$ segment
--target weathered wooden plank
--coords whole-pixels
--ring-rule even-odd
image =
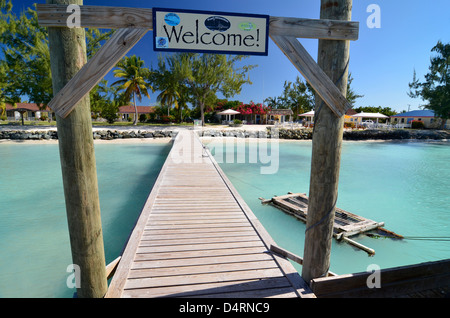
[[[88,62],[83,67],[53,98],[48,105],[53,111],[61,117],[65,118],[82,98],[96,85],[139,40],[143,37],[148,30],[146,29],[128,28],[116,31],[112,36]]]
[[[218,229],[214,228],[198,229],[191,229],[187,230],[181,229],[174,229],[152,230],[144,230],[142,234],[142,239],[147,239],[147,236],[158,238],[159,237],[189,237],[198,237],[200,234],[204,237],[225,236],[244,235],[255,235],[255,230],[250,226],[245,227],[235,228],[222,228]]]
[[[279,268],[272,258],[271,260],[247,262],[241,262],[222,264],[207,264],[184,266],[177,266],[176,268],[170,267],[150,268],[134,269],[130,271],[129,279],[155,277],[164,277],[186,275],[194,275],[214,273],[223,273],[236,271],[270,269]]]
[[[273,260],[272,256],[268,253],[254,253],[252,254],[246,254],[230,255],[211,257],[207,257],[185,258],[181,261],[177,259],[149,260],[135,261],[132,265],[131,269],[158,268],[172,268],[174,271],[179,266],[207,265],[219,264],[238,263],[261,261]]]
[[[233,218],[242,216],[242,212],[237,209],[229,211],[224,211],[220,209],[216,212],[209,212],[211,211],[203,212],[198,212],[195,210],[189,213],[176,211],[172,212],[163,213],[155,214],[152,213],[152,219],[156,219],[160,220],[167,219],[179,219],[177,220],[186,219],[204,219],[227,218]]]
[[[227,249],[249,247],[259,247],[264,245],[259,241],[253,242],[255,241],[233,242],[214,243],[194,244],[178,245],[156,246],[146,246],[142,240],[137,252],[141,253],[147,253],[170,252],[195,251],[201,251],[223,249]]]
[[[347,100],[343,94],[339,91],[335,85],[304,48],[296,38],[274,35],[270,36],[274,42],[283,52],[309,83],[315,90],[316,92],[330,108],[337,117],[342,117],[347,110],[351,108],[351,104]]]
[[[134,27],[152,30],[153,25],[152,9],[119,7],[95,6],[84,5],[80,7],[80,26],[84,28],[93,28],[116,29]],[[72,13],[72,11],[67,12],[67,5],[37,4],[38,21],[40,26],[47,27],[67,27],[67,20]]]
[[[266,253],[267,249],[264,247],[242,247],[238,249],[218,249],[210,250],[188,251],[180,251],[175,254],[171,252],[149,253],[140,250],[136,251],[135,261],[150,260],[157,260],[180,259],[185,259],[205,257],[215,257],[235,255],[240,255],[259,254]]]
[[[167,234],[154,233],[150,232],[144,232],[141,238],[141,241],[154,242],[161,242],[165,241],[169,244],[176,244],[176,242],[189,242],[192,240],[208,240],[215,241],[221,239],[225,242],[226,241],[233,241],[237,238],[244,240],[251,240],[255,237],[259,237],[254,233],[245,231],[239,232],[234,231],[232,232],[210,233],[187,233],[175,234],[171,233]]]
[[[110,279],[114,274],[116,270],[118,265],[121,258],[121,256],[119,256],[106,266],[106,275],[107,279]]]
[[[189,226],[184,224],[170,225],[150,225],[145,227],[146,230],[150,230],[155,229],[159,230],[164,229],[187,229],[212,228],[216,229],[225,228],[248,228],[249,224],[245,222],[242,222],[238,223],[233,223],[211,224],[201,224],[191,225]]]
[[[125,289],[144,288],[163,286],[170,286],[194,284],[230,281],[237,282],[241,280],[256,279],[262,279],[276,277],[282,277],[284,276],[279,268],[270,268],[272,269],[249,270],[220,273],[212,273],[189,275],[185,275],[166,277],[145,278],[135,279],[130,279],[126,281]]]
[[[166,225],[174,226],[172,225],[188,225],[186,226],[200,224],[203,226],[204,225],[212,224],[217,225],[221,225],[221,223],[241,223],[246,221],[245,218],[240,217],[242,218],[219,219],[195,219],[173,220],[167,220],[149,219],[149,223],[147,223],[151,226]]]
[[[357,40],[359,36],[359,22],[322,19],[308,19],[300,18],[278,17],[270,17],[269,31],[269,35],[290,36],[297,38],[327,39],[330,40]]]
[[[201,237],[197,238],[194,238],[179,240],[174,239],[170,240],[165,239],[161,240],[149,240],[141,239],[141,246],[161,246],[184,245],[188,245],[204,243],[227,243],[242,242],[261,241],[257,235],[243,237],[235,236],[222,238],[224,237],[212,238],[211,237],[205,238]]]
[[[261,289],[246,291],[240,291],[224,293],[211,294],[199,296],[185,296],[191,298],[228,298],[268,298],[296,298],[298,297],[292,287],[286,287],[284,288],[265,289]],[[258,310],[264,310],[261,305]]]
[[[374,273],[370,272],[364,272],[333,277],[321,278],[316,278],[311,281],[311,286],[316,294],[320,297],[398,297],[412,293],[450,285],[450,259],[445,260],[383,269],[380,271],[381,283],[381,288],[367,288],[367,278]]]
[[[359,31],[359,23],[350,21],[326,20],[282,17],[270,17],[269,34],[309,38],[336,40],[357,40]],[[153,29],[152,9],[146,8],[111,7],[105,6],[87,6],[80,6],[80,11],[81,17],[80,26],[83,27],[111,29],[133,27]],[[41,26],[48,27],[66,27],[68,18],[72,13],[71,11],[67,12],[67,5],[60,5],[37,4],[38,21]]]
[[[282,248],[275,245],[271,245],[270,247],[270,251],[276,253],[293,261],[301,265],[303,264],[303,259],[300,257]]]
[[[242,280],[238,282],[232,281],[191,285],[171,286],[167,286],[160,288],[149,288],[125,290],[123,296],[126,297],[162,297],[166,296],[173,297],[199,297],[197,296],[205,297],[216,294],[247,291],[254,292],[261,290],[281,288],[290,286],[289,281],[284,277],[278,277],[262,280]],[[252,296],[248,296],[249,299]]]
[[[170,194],[170,187],[161,187],[161,185],[175,183],[175,176],[165,180],[166,171],[180,168],[170,164],[164,165],[158,187],[153,189],[145,208],[146,220],[139,218],[140,230],[139,234],[131,239],[133,254],[129,253],[127,257],[128,262],[126,273],[122,274],[125,279],[116,293],[123,297],[148,296],[184,296],[186,291],[191,295],[202,295],[234,293],[250,297],[258,295],[274,296],[303,294],[310,296],[310,291],[305,294],[299,275],[288,261],[268,253],[266,240],[269,234],[261,234],[263,228],[252,213],[244,211],[247,207],[236,194],[213,159],[205,157],[199,165],[210,167],[216,171],[215,181],[209,180],[202,186],[197,186],[194,193],[189,187],[192,177],[182,178],[176,182],[178,191],[176,198],[180,199],[196,197],[199,202],[179,200],[175,201],[161,200],[160,190],[164,189]],[[235,200],[212,200],[208,202],[202,202],[203,197],[207,198],[211,184],[220,185]],[[172,151],[182,144],[178,141],[200,143],[199,139],[184,136],[176,139]],[[278,277],[284,281],[281,285],[269,283]],[[262,289],[273,289],[267,293]],[[171,162],[170,154],[166,162]],[[200,153],[203,148],[198,146]],[[183,192],[182,188],[189,191]]]

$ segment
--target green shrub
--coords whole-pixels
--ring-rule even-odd
[[[142,123],[146,122],[147,118],[146,114],[140,114],[139,117],[139,121]]]
[[[238,119],[234,119],[233,122],[233,124],[237,125],[242,124],[242,121]]]

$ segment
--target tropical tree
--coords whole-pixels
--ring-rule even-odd
[[[353,109],[357,112],[379,113],[383,114],[387,116],[392,116],[396,114],[397,114],[397,112],[389,107],[385,107],[379,106],[378,107],[372,106],[361,106]]]
[[[194,103],[200,108],[200,113],[203,126],[205,122],[205,108],[207,105],[214,106],[217,99],[216,94],[220,92],[224,97],[228,98],[240,93],[244,84],[251,84],[247,74],[249,70],[255,67],[255,65],[245,65],[241,67],[237,67],[236,63],[247,57],[246,56],[238,55],[233,56],[216,54],[204,54],[180,53],[175,56],[180,62],[184,75],[184,84],[188,87]]]
[[[0,84],[0,103],[10,102],[19,102],[25,95],[28,101],[36,103],[43,109],[47,106],[53,96],[47,29],[38,25],[37,12],[32,8],[28,8],[18,16],[12,11],[12,5],[11,1],[0,0],[0,47],[4,56],[0,56],[0,70],[2,74]],[[87,43],[86,45],[88,57],[92,56],[100,47],[101,43],[109,38],[113,31],[103,32],[96,29],[87,29],[86,33]]]
[[[48,38],[46,29],[38,26],[36,11],[29,8],[18,17],[13,13],[11,1],[0,1],[0,43],[3,53],[3,57],[0,63],[5,74],[7,83],[2,85],[4,89],[2,93],[3,99],[7,98],[11,100],[20,101],[21,97],[26,95],[30,101],[40,105],[45,105],[52,99],[52,86],[48,45]]]
[[[281,102],[279,98],[280,97],[269,97],[264,100],[264,101],[267,105],[268,106],[272,109],[282,108],[281,107]]]
[[[415,70],[414,69],[413,80],[409,85],[409,90],[408,95],[412,98],[418,98],[418,97],[427,102],[423,107],[434,111],[436,117],[442,118],[442,125],[444,126],[446,122],[450,117],[450,43],[444,44],[440,41],[430,50],[437,54],[430,59],[429,73],[425,75],[425,81],[421,82],[417,79]]]
[[[129,101],[133,98],[135,113],[133,125],[137,125],[138,117],[136,97],[141,101],[142,99],[142,94],[150,98],[148,91],[150,88],[153,92],[153,87],[149,86],[145,80],[149,75],[150,70],[148,68],[144,68],[144,61],[135,55],[129,57],[125,57],[116,65],[117,69],[113,72],[115,77],[121,78],[121,79],[112,84],[120,87],[124,92],[125,99]]]
[[[283,91],[281,95],[277,97],[270,97],[265,99],[265,103],[270,107],[274,109],[291,109],[294,113],[294,117],[298,114],[308,111],[312,109],[314,105],[314,92],[310,86],[306,83],[302,81],[299,76],[297,76],[295,82],[285,81],[283,87]]]
[[[353,79],[352,75],[349,71],[348,77],[348,81],[347,88],[346,98],[352,106],[353,108],[355,105],[356,99],[364,97],[364,95],[360,95],[355,92],[351,86]]]
[[[182,119],[182,110],[183,106],[186,106],[186,88],[183,84],[183,76],[182,65],[173,56],[169,56],[165,59],[160,55],[158,58],[158,68],[154,70],[152,69],[149,79],[149,81],[155,90],[160,91],[159,95],[157,97],[157,101],[162,105],[167,107],[167,114],[169,117],[171,106],[174,106],[178,111],[178,119],[180,123]]]

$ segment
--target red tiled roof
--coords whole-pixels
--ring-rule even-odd
[[[6,109],[7,111],[21,109],[26,109],[30,111],[41,111],[36,103],[16,103],[16,107],[15,107],[11,104],[6,103]],[[43,111],[51,111],[47,106],[46,109]]]
[[[155,111],[155,107],[153,106],[137,106],[137,110],[138,114],[147,114],[152,113]],[[127,105],[129,106],[120,106],[119,109],[119,113],[135,113],[135,107],[131,105]]]

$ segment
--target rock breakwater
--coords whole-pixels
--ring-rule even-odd
[[[158,130],[150,131],[142,130],[144,131],[138,131],[130,130],[132,131],[122,130],[124,131],[116,130],[97,130],[93,132],[93,139],[110,140],[117,139],[140,138],[161,138],[174,137],[177,133],[177,131]],[[0,139],[19,140],[58,140],[58,135],[56,130],[2,130],[0,133]]]
[[[393,129],[391,130],[362,130],[344,131],[343,136],[343,140],[443,140],[450,139],[450,130],[422,130],[400,129]],[[313,129],[293,129],[268,127],[261,130],[246,130],[244,126],[244,129],[205,129],[196,131],[200,137],[225,137],[248,138],[272,138],[298,140],[312,140]],[[103,130],[93,130],[93,139],[107,140],[137,138],[161,138],[174,137],[178,133],[178,129],[170,130]],[[56,130],[36,130],[2,129],[0,132],[0,139],[15,140],[58,140],[58,135]]]

